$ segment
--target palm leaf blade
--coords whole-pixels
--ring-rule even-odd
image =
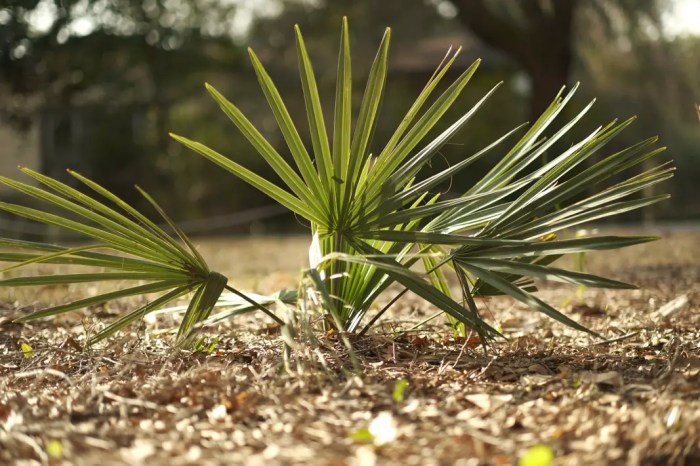
[[[566,316],[541,300],[523,290],[517,286],[495,274],[487,270],[465,263],[460,263],[460,267],[487,283],[516,299],[541,312],[557,321],[577,330],[585,332],[595,336],[600,337],[600,335]]]
[[[14,321],[20,323],[56,315],[88,307],[97,304],[127,297],[157,292],[166,290],[183,285],[183,283],[178,281],[161,281],[101,294],[95,296],[48,308],[36,311],[26,316],[17,319]]]

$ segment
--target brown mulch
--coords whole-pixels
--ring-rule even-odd
[[[667,233],[664,241],[590,257],[590,271],[642,285],[635,291],[579,290],[557,285],[544,285],[540,297],[602,334],[606,340],[571,331],[503,297],[480,302],[486,317],[502,328],[507,339],[484,351],[477,339],[458,338],[438,319],[416,331],[404,331],[435,312],[418,299],[406,298],[371,336],[351,339],[351,353],[335,334],[317,335],[318,342],[300,341],[294,349],[286,350],[279,329],[260,316],[250,315],[207,331],[220,339],[211,353],[176,351],[169,347],[170,337],[155,337],[152,326],[144,324],[111,340],[105,347],[82,351],[81,343],[97,324],[93,318],[80,321],[79,314],[23,325],[11,324],[11,317],[53,299],[36,295],[6,296],[0,307],[0,464],[207,465],[231,464],[408,465],[511,465],[534,445],[543,444],[553,449],[555,465],[633,465],[700,464],[700,238],[694,233]],[[202,243],[203,252],[222,261],[218,266],[262,293],[292,285],[304,255],[304,240],[288,238],[233,242],[221,240]],[[274,249],[281,257],[256,262],[257,253],[267,255]],[[241,258],[227,265],[220,250]],[[394,393],[399,381],[409,382],[403,393]],[[22,342],[31,346],[33,354],[22,353]],[[257,264],[262,279],[250,278]],[[114,313],[116,309],[101,309],[102,314]],[[360,369],[353,370],[353,357]]]

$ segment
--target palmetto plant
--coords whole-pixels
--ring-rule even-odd
[[[359,109],[353,120],[350,47],[347,21],[343,19],[331,138],[325,120],[314,73],[301,33],[296,29],[297,52],[311,141],[309,153],[271,78],[251,49],[250,56],[257,76],[293,159],[291,166],[231,101],[207,85],[216,102],[283,181],[279,186],[198,142],[173,134],[174,138],[265,193],[310,223],[312,235],[309,271],[327,314],[326,322],[343,332],[366,332],[387,308],[376,311],[366,320],[378,296],[394,282],[432,303],[456,323],[477,331],[486,341],[499,333],[480,316],[475,297],[506,294],[579,331],[586,329],[533,295],[537,278],[588,286],[631,288],[625,283],[553,267],[552,263],[564,254],[616,248],[650,241],[650,237],[598,237],[558,240],[555,233],[583,223],[654,204],[667,196],[640,198],[634,195],[672,176],[673,169],[668,162],[627,178],[623,174],[661,152],[654,137],[614,153],[604,153],[606,145],[632,121],[604,125],[557,155],[555,142],[564,141],[590,105],[556,131],[549,130],[576,89],[559,94],[539,119],[517,140],[518,127],[448,168],[430,176],[421,178],[421,171],[458,130],[462,130],[496,88],[430,141],[424,140],[455,103],[479,65],[477,60],[437,96],[433,95],[459,54],[446,55],[386,143],[373,155],[373,139],[386,82],[390,35],[387,29],[369,74]],[[143,306],[124,315],[89,340],[93,344],[186,294],[190,299],[177,335],[179,345],[190,344],[198,327],[218,319],[209,315],[216,306],[229,310],[219,316],[234,316],[255,308],[284,323],[259,302],[290,302],[296,296],[288,293],[269,298],[250,297],[229,286],[226,277],[210,270],[191,242],[147,193],[142,193],[178,237],[179,241],[111,192],[79,174],[69,171],[93,196],[31,170],[22,169],[43,188],[0,177],[1,183],[49,205],[47,211],[0,201],[0,210],[79,233],[93,241],[87,246],[67,247],[38,242],[0,239],[0,261],[14,263],[4,269],[0,287],[133,281],[135,285],[34,312],[18,320],[22,321],[54,315],[129,296],[162,294]],[[441,184],[492,153],[498,160],[489,172],[462,195],[446,200],[434,193]],[[84,273],[12,277],[11,270],[40,263],[89,267]],[[445,277],[455,273],[461,287],[461,298],[454,297]],[[602,157],[580,169],[594,154]],[[232,301],[226,289],[241,299]]]
[[[342,331],[366,331],[383,311],[379,311],[367,322],[365,318],[379,294],[393,282],[431,302],[453,319],[489,338],[498,333],[481,318],[473,297],[504,293],[576,329],[586,329],[531,294],[535,277],[591,286],[629,288],[625,283],[552,267],[552,263],[563,254],[622,247],[648,241],[649,237],[603,237],[557,240],[556,231],[658,202],[667,196],[640,198],[632,196],[672,175],[673,168],[667,163],[617,182],[621,174],[662,151],[654,137],[618,152],[602,156],[600,161],[576,171],[586,159],[602,153],[607,143],[633,121],[613,122],[600,128],[543,164],[547,152],[555,151],[555,142],[562,141],[591,105],[550,135],[545,135],[576,89],[560,95],[522,137],[506,145],[521,128],[517,128],[473,154],[466,154],[460,162],[430,177],[419,178],[421,171],[458,130],[462,129],[491,95],[495,88],[433,140],[425,141],[426,136],[456,102],[478,66],[478,60],[458,76],[438,97],[433,95],[460,51],[445,57],[386,143],[374,154],[370,152],[386,82],[390,35],[387,29],[368,76],[358,113],[353,121],[351,60],[348,27],[345,18],[342,25],[332,128],[327,127],[312,65],[299,28],[295,30],[300,75],[311,138],[311,154],[305,145],[274,83],[253,51],[249,51],[254,70],[293,159],[292,165],[270,144],[239,109],[209,84],[207,89],[225,113],[284,183],[279,186],[201,143],[173,134],[174,138],[266,194],[309,222],[313,240],[310,252],[311,266],[317,269],[330,298],[328,320]],[[442,183],[489,154],[496,154],[497,164],[479,181],[455,199],[443,199],[433,192]],[[453,268],[462,286],[463,297],[459,303],[452,295],[444,275]],[[416,271],[414,265],[423,265],[423,272]],[[592,186],[601,190],[589,196]]]
[[[29,276],[0,279],[0,286],[10,287],[89,283],[94,282],[136,282],[132,286],[40,310],[19,318],[20,322],[59,314],[126,297],[163,293],[143,306],[126,314],[93,336],[87,343],[91,344],[102,340],[152,312],[185,295],[192,294],[178,333],[177,344],[184,346],[192,342],[194,325],[208,318],[225,288],[248,301],[250,305],[269,313],[267,309],[230,286],[226,277],[209,269],[205,261],[191,242],[147,193],[140,191],[179,237],[181,242],[174,239],[154,223],[115,195],[89,179],[73,171],[68,171],[72,176],[112,205],[108,205],[65,184],[24,167],[23,171],[48,189],[39,188],[0,176],[0,182],[18,191],[48,204],[59,211],[53,213],[10,203],[0,202],[0,209],[25,218],[73,231],[93,241],[89,246],[64,247],[38,242],[0,239],[0,247],[23,252],[0,252],[0,261],[15,263],[0,272],[4,272],[38,263],[58,264],[89,267],[88,272],[78,273]]]

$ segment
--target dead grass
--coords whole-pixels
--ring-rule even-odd
[[[362,372],[351,373],[346,348],[331,335],[285,354],[278,329],[259,316],[245,317],[210,331],[222,339],[212,354],[172,351],[166,338],[155,339],[141,327],[114,339],[106,347],[82,353],[79,343],[96,323],[79,321],[76,315],[20,326],[8,322],[24,305],[37,306],[59,298],[64,289],[24,296],[24,302],[8,298],[0,307],[0,464],[166,464],[174,466],[188,464],[451,465],[514,464],[525,449],[541,442],[554,448],[556,464],[578,465],[603,464],[637,465],[700,464],[700,286],[700,241],[695,233],[669,233],[664,241],[590,258],[591,271],[642,284],[642,290],[623,292],[589,290],[578,300],[570,287],[546,286],[541,295],[552,304],[565,309],[611,340],[602,342],[564,328],[504,298],[482,303],[509,339],[484,352],[474,340],[457,339],[439,322],[419,332],[399,332],[434,312],[419,300],[406,298],[374,335],[352,341]],[[259,240],[202,242],[204,254],[245,288],[269,293],[281,286],[293,286],[305,255],[305,239],[270,238]],[[368,427],[382,412],[389,441],[377,447],[352,439],[353,433]],[[403,378],[409,382],[402,401],[393,398],[394,385]],[[32,346],[35,355],[25,358],[20,349],[22,341]],[[661,306],[680,296],[688,298],[660,311]],[[113,314],[120,309],[97,309],[92,313]]]

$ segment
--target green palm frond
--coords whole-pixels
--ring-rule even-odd
[[[518,140],[515,136],[523,127],[516,128],[454,165],[425,179],[418,178],[422,170],[455,134],[463,129],[499,86],[495,87],[432,140],[424,141],[456,103],[479,65],[478,59],[447,86],[440,85],[457,58],[460,50],[446,55],[385,144],[374,156],[370,150],[386,85],[391,30],[386,30],[368,76],[358,113],[354,121],[351,108],[353,86],[348,25],[345,17],[342,23],[334,105],[332,121],[326,122],[312,63],[298,26],[295,31],[300,76],[312,146],[307,150],[279,92],[258,57],[250,50],[252,64],[266,99],[292,156],[289,163],[255,128],[239,108],[208,84],[207,89],[219,106],[281,179],[281,184],[272,183],[234,161],[200,143],[172,134],[177,140],[263,192],[311,223],[312,239],[311,256],[328,296],[329,314],[343,331],[356,331],[379,294],[396,281],[441,309],[456,321],[479,331],[485,339],[495,336],[494,330],[480,318],[473,296],[489,294],[507,294],[571,327],[585,329],[531,294],[535,289],[533,279],[553,279],[590,286],[627,287],[619,282],[553,268],[551,264],[562,254],[635,245],[650,238],[586,238],[574,241],[550,241],[554,235],[564,229],[659,202],[667,196],[637,197],[640,192],[672,176],[673,169],[668,163],[619,181],[628,171],[661,152],[653,138],[615,153],[604,155],[606,145],[633,121],[614,122],[599,128],[578,142],[570,143],[570,132],[592,106],[593,102],[553,132],[551,128],[573,96],[577,86],[560,94]],[[498,160],[491,170],[460,197],[445,200],[435,193],[440,184],[494,153]],[[444,267],[454,268],[465,296],[462,304],[452,298]],[[422,274],[410,268],[418,264],[425,266]],[[598,163],[584,163],[602,154]],[[563,141],[569,146],[556,154]],[[436,95],[439,86],[446,89]]]
[[[357,241],[360,232],[385,226],[382,222],[390,222],[393,229],[415,228],[423,218],[445,209],[445,203],[432,206],[423,204],[424,198],[419,192],[402,193],[412,178],[448,140],[450,136],[467,123],[488,96],[432,143],[411,157],[413,151],[459,96],[478,66],[478,61],[471,66],[426,109],[424,107],[456,58],[458,51],[441,64],[382,151],[375,158],[368,153],[385,89],[390,36],[387,29],[371,68],[355,125],[351,127],[352,76],[347,21],[343,20],[341,35],[341,52],[339,58],[332,141],[328,136],[315,76],[301,32],[296,28],[297,49],[301,79],[311,136],[313,158],[306,149],[280,95],[261,62],[250,52],[252,64],[264,93],[294,160],[294,168],[267,142],[237,107],[208,84],[207,89],[226,114],[282,180],[284,187],[275,185],[237,163],[199,143],[180,136],[174,138],[267,194],[311,223],[312,233],[318,238],[319,258],[335,253],[361,254],[367,247],[398,255],[399,261],[391,266],[404,267],[406,273],[412,273],[399,259],[411,249],[409,245],[383,241]],[[328,288],[344,330],[354,330],[380,291],[401,275],[391,275],[385,270],[379,271],[376,263],[344,261],[338,255],[327,272]],[[444,295],[423,290],[424,297],[444,307]],[[462,310],[462,319],[468,319],[468,314],[455,302],[450,307],[457,314]],[[493,144],[469,160],[474,162],[498,144]],[[395,212],[406,206],[404,214],[386,218],[386,213]],[[413,276],[415,284],[422,279]],[[435,179],[433,185],[443,180]]]
[[[228,286],[226,277],[209,269],[205,261],[192,243],[148,194],[139,189],[142,194],[180,238],[178,242],[145,216],[96,183],[73,171],[68,172],[77,180],[113,205],[113,207],[63,183],[24,167],[23,172],[38,182],[43,188],[1,177],[0,182],[30,197],[47,204],[58,213],[53,213],[20,205],[0,202],[0,210],[35,221],[64,228],[78,234],[95,243],[79,247],[63,247],[40,242],[0,239],[0,261],[14,263],[0,271],[6,272],[33,264],[44,263],[90,267],[89,271],[81,273],[31,276],[0,279],[0,286],[33,286],[95,282],[133,282],[127,287],[40,310],[19,318],[20,322],[51,316],[122,298],[157,293],[164,293],[145,305],[128,313],[109,325],[91,338],[87,344],[93,344],[115,333],[146,315],[189,293],[194,293],[179,329],[177,343],[182,346],[191,341],[195,325],[208,317],[221,294]]]

